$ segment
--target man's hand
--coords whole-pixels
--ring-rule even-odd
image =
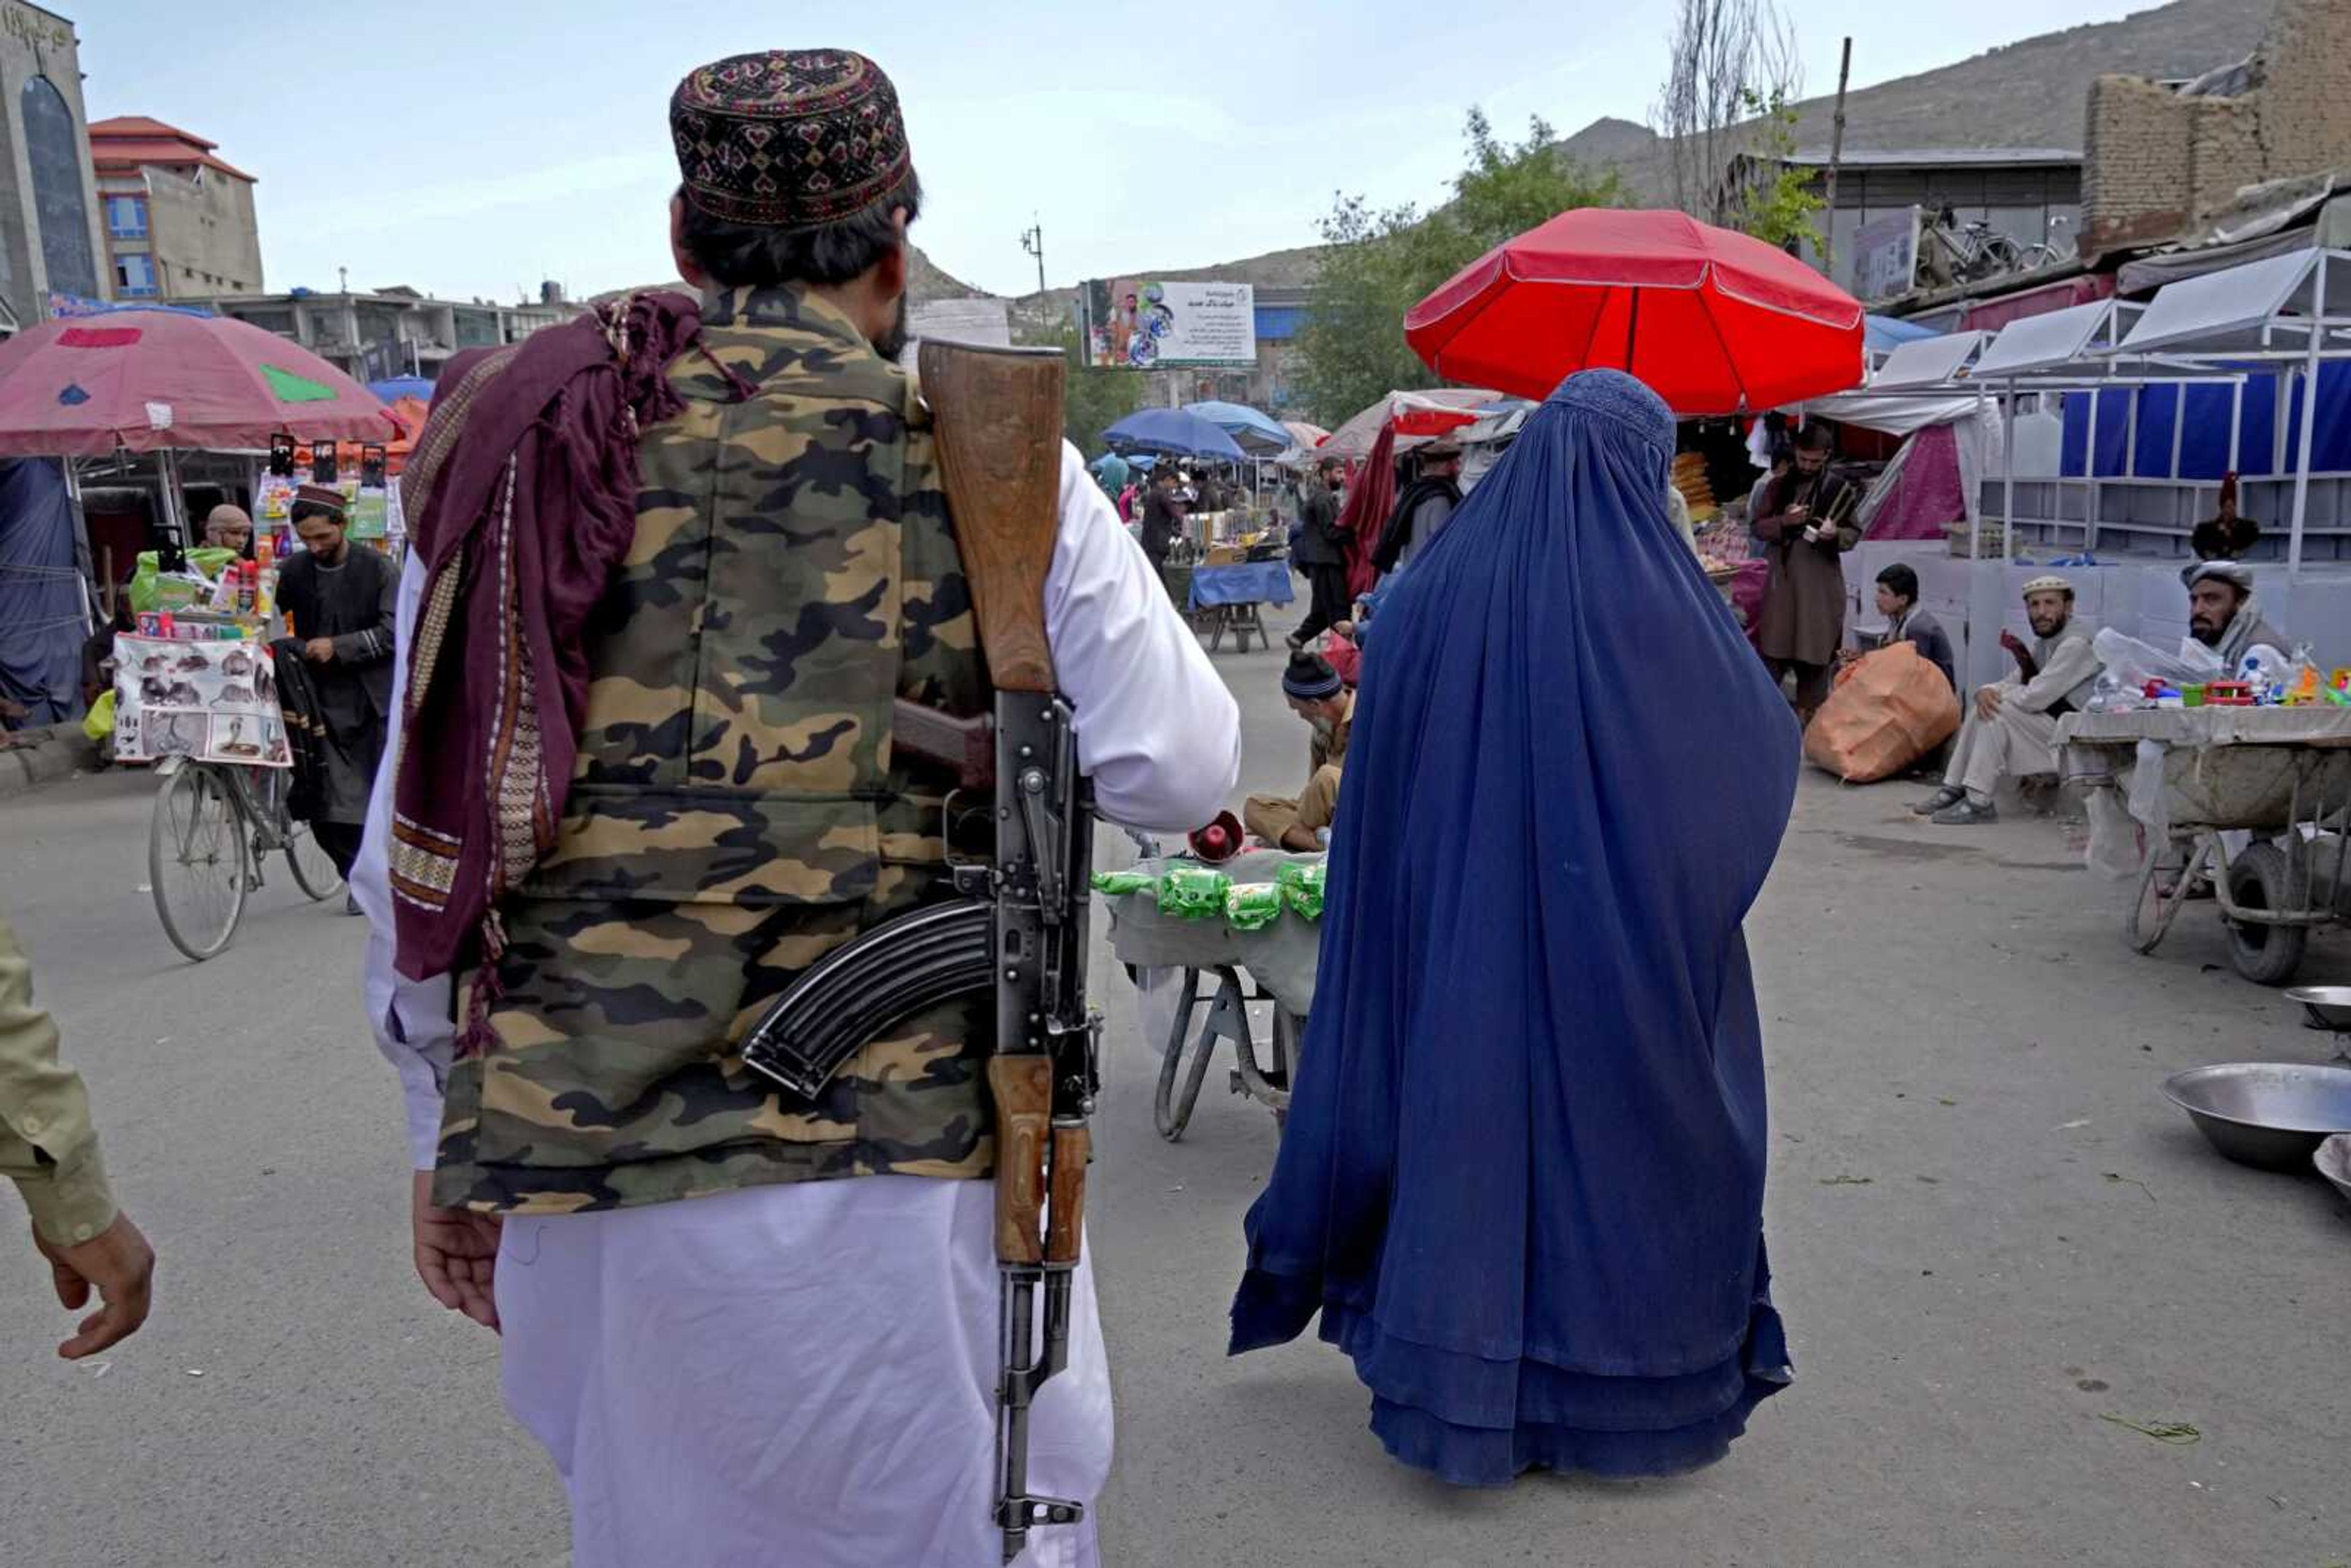
[[[310,639],[304,643],[303,655],[308,661],[321,664],[331,662],[334,657],[334,647],[331,638],[320,637]]]
[[[1792,521],[1799,523],[1804,522],[1809,517],[1810,511],[1808,505],[1800,503],[1787,507],[1783,515]]]
[[[413,1172],[412,1203],[414,1263],[421,1281],[438,1302],[496,1332],[499,1326],[493,1293],[494,1273],[501,1226],[499,1218],[436,1207],[431,1200],[431,1171]]]
[[[126,1214],[118,1213],[112,1223],[94,1239],[69,1247],[57,1246],[35,1232],[35,1244],[52,1267],[54,1289],[61,1304],[71,1312],[86,1305],[95,1286],[103,1305],[82,1320],[76,1333],[58,1345],[58,1355],[75,1361],[116,1344],[138,1330],[149,1315],[155,1258],[150,1244]]]
[[[2001,697],[1998,686],[1987,685],[1979,690],[1976,698],[1976,711],[1980,719],[1989,722],[1996,718],[2001,706]]]

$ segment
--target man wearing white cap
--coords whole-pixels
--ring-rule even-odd
[[[2196,641],[2213,649],[2234,676],[2247,652],[2257,646],[2270,646],[2283,653],[2292,651],[2283,633],[2266,622],[2254,591],[2254,579],[2249,567],[2231,559],[2212,559],[2199,563],[2183,574],[2188,587],[2190,632]]]
[[[2056,771],[2054,740],[2058,718],[2087,702],[2099,668],[2087,632],[2074,622],[2074,590],[2065,579],[2049,574],[2026,582],[2022,596],[2035,641],[2030,648],[2006,632],[2001,642],[2018,660],[2019,674],[1978,691],[1958,737],[1941,789],[1912,809],[1941,825],[1975,825],[1998,820],[1991,795],[2001,779]]]

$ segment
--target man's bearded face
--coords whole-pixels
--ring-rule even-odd
[[[1798,471],[1806,476],[1818,475],[1827,464],[1829,454],[1824,450],[1799,447],[1795,455],[1795,464]]]
[[[2222,580],[2208,579],[2193,585],[2189,591],[2190,632],[2196,640],[2208,646],[2217,645],[2233,619],[2241,601],[2240,591],[2234,585]]]
[[[2030,595],[2026,602],[2028,620],[2036,636],[2044,639],[2059,634],[2070,621],[2072,603],[2068,596],[2054,591],[2045,591]]]

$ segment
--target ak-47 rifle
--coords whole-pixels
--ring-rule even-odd
[[[993,720],[956,718],[901,701],[895,712],[893,744],[955,770],[963,789],[993,789],[994,863],[953,867],[960,898],[888,921],[806,971],[756,1025],[744,1047],[747,1064],[810,1099],[850,1054],[917,1012],[959,994],[994,992],[997,1052],[987,1064],[996,1126],[996,1246],[1001,1281],[996,1519],[1008,1564],[1022,1552],[1031,1527],[1081,1521],[1083,1504],[1029,1493],[1027,1422],[1037,1390],[1067,1364],[1072,1271],[1079,1257],[1099,1030],[1084,1002],[1092,818],[1078,768],[1071,708],[1057,692],[1044,619],[1043,589],[1056,542],[1065,361],[1058,350],[984,350],[925,342],[920,380],[937,417],[936,438],[950,509],[996,696]]]

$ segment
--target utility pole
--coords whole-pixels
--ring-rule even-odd
[[[1032,213],[1032,225],[1020,235],[1020,242],[1025,251],[1036,258],[1038,273],[1038,293],[1042,296],[1047,290],[1044,260],[1044,250],[1040,220]]]
[[[1838,180],[1845,123],[1845,100],[1853,42],[1848,35],[1843,41],[1838,84],[1834,113],[1832,148],[1825,180],[1826,219],[1823,235],[1823,274],[1834,282],[1834,231]]]

